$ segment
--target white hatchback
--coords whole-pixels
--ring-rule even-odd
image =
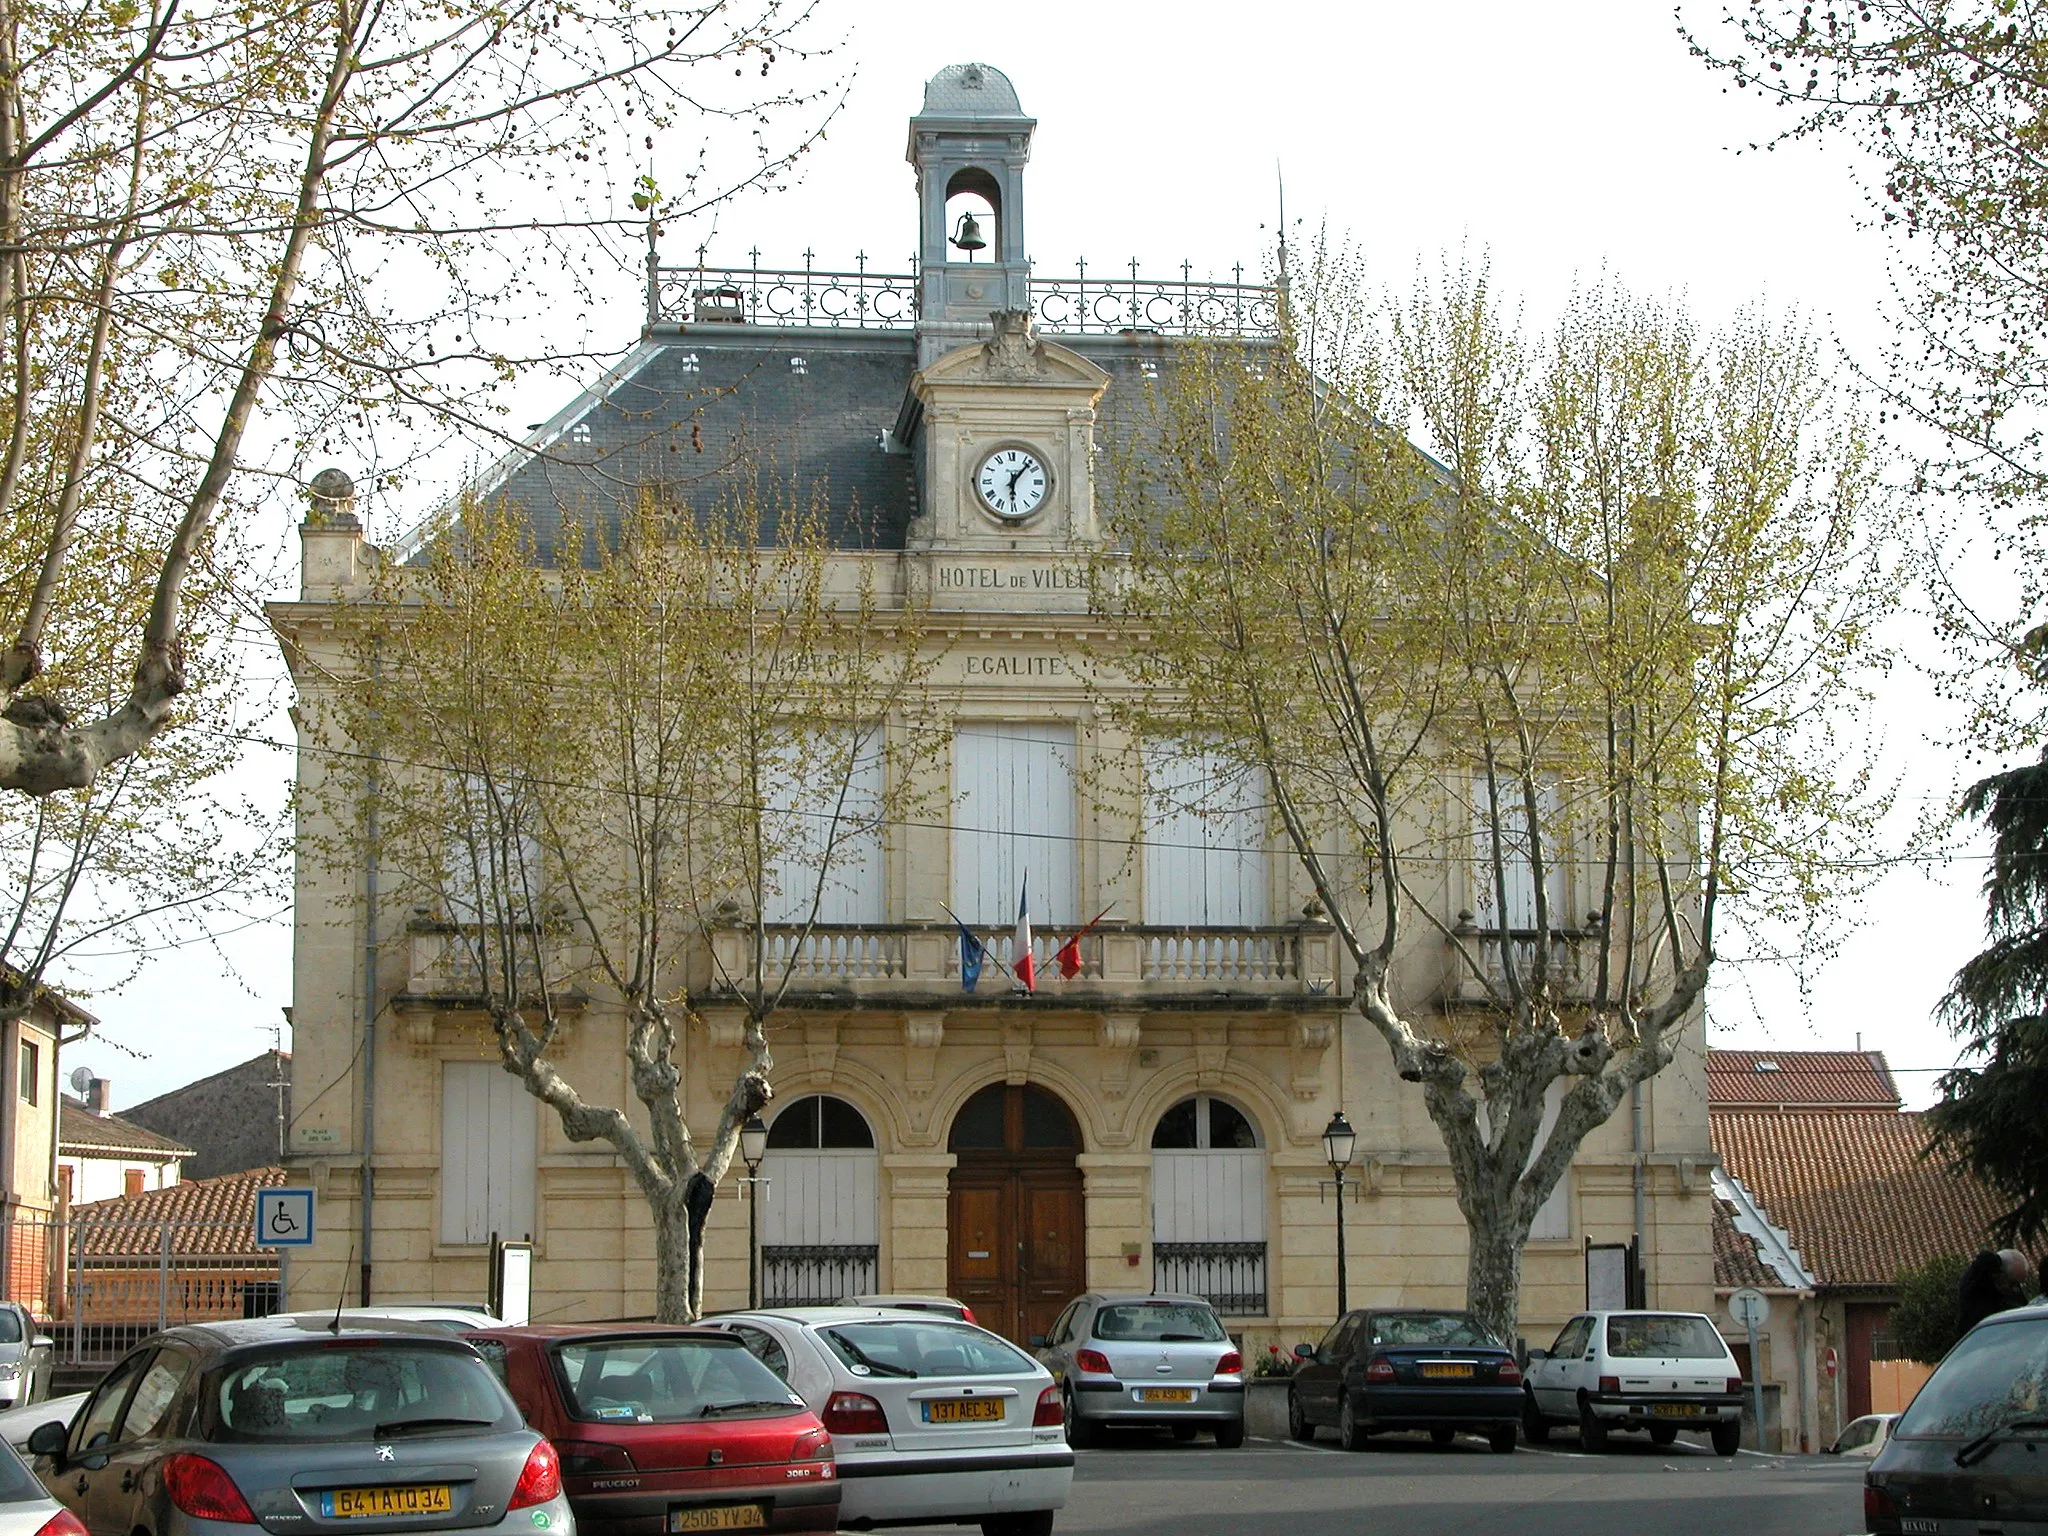
[[[1048,1536],[1070,1490],[1075,1457],[1065,1440],[1058,1391],[1044,1366],[996,1335],[974,1325],[928,1314],[863,1307],[774,1309],[714,1316],[702,1324],[734,1333],[805,1400],[832,1434],[842,1492],[840,1525],[861,1530],[883,1525],[978,1523],[985,1536]]]
[[[1579,1314],[1566,1323],[1549,1351],[1531,1350],[1526,1372],[1525,1439],[1540,1443],[1557,1423],[1576,1423],[1585,1450],[1601,1450],[1612,1430],[1647,1430],[1654,1444],[1669,1445],[1681,1429],[1707,1430],[1716,1453],[1732,1457],[1739,1447],[1742,1381],[1734,1359],[1712,1321],[1703,1314],[1642,1311],[1598,1311]]]

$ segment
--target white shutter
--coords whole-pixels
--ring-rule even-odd
[[[770,840],[783,848],[767,870],[768,888],[764,901],[764,919],[771,923],[802,923],[810,918],[813,899],[817,898],[817,922],[828,924],[874,925],[885,921],[884,866],[879,818],[883,795],[883,754],[880,742],[871,742],[842,781],[837,772],[824,773],[806,783],[779,783],[769,794]],[[829,751],[821,754],[827,762],[844,760]]]
[[[1488,785],[1483,776],[1475,779],[1473,797],[1473,829],[1472,908],[1479,929],[1533,930],[1537,925],[1534,863],[1521,782],[1506,776],[1499,781],[1500,809],[1499,823],[1501,876],[1506,892],[1505,922],[1500,919],[1494,860],[1495,849]],[[1545,867],[1545,885],[1551,928],[1570,926],[1565,904],[1564,867],[1566,848],[1561,832],[1560,794],[1554,780],[1537,783],[1538,834]]]
[[[772,1150],[763,1158],[762,1175],[772,1180],[760,1214],[763,1246],[876,1245],[878,1241],[878,1158],[874,1150]]]
[[[535,1102],[519,1081],[494,1062],[450,1062],[443,1065],[442,1095],[441,1242],[448,1244],[484,1244],[494,1231],[507,1240],[522,1239],[533,1230],[537,1133]]]
[[[1260,780],[1211,752],[1177,740],[1151,745],[1145,756],[1143,922],[1157,926],[1264,926],[1270,922],[1270,886]]]
[[[961,725],[954,739],[955,832],[953,840],[952,909],[970,924],[995,925],[1014,922],[1025,872],[1029,871],[1031,915],[1035,924],[1055,927],[1074,923],[1076,880],[1075,846],[1074,731],[1068,724],[985,724]]]
[[[1263,1148],[1155,1151],[1153,1155],[1153,1238],[1160,1243],[1265,1242],[1267,1237],[1265,1204],[1266,1154]]]

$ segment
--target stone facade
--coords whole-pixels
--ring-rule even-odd
[[[844,513],[841,575],[868,566],[880,591],[930,604],[931,718],[905,727],[951,733],[930,787],[954,812],[892,830],[876,857],[866,914],[811,935],[793,992],[770,1026],[777,1066],[765,1203],[729,1182],[710,1217],[707,1306],[736,1306],[749,1294],[749,1214],[762,1223],[762,1281],[770,1296],[984,1288],[983,1319],[1021,1337],[1056,1290],[1189,1286],[1230,1294],[1233,1325],[1256,1344],[1316,1336],[1336,1309],[1336,1209],[1318,1136],[1340,1107],[1359,1131],[1343,1207],[1351,1304],[1462,1302],[1466,1240],[1447,1161],[1416,1089],[1397,1080],[1379,1037],[1345,1006],[1346,959],[1282,847],[1155,854],[1143,793],[1091,680],[1125,638],[1090,609],[1087,562],[1100,546],[1093,478],[1128,403],[1171,361],[1171,337],[1057,325],[1023,256],[1021,180],[1032,125],[999,71],[958,65],[936,77],[912,129],[926,260],[915,326],[767,325],[747,289],[698,280],[688,316],[652,320],[636,354],[535,439],[624,460],[623,421],[658,417],[663,392],[734,386],[695,412],[700,432],[732,424],[865,488],[860,519]],[[487,1232],[534,1238],[536,1319],[643,1317],[652,1309],[653,1257],[643,1204],[609,1150],[569,1143],[543,1108],[485,1082],[496,1056],[475,1008],[465,1007],[436,927],[385,908],[366,926],[362,881],[331,883],[308,861],[297,892],[293,1174],[318,1190],[320,1244],[292,1265],[293,1302],[334,1295],[365,1264],[376,1299],[479,1299],[486,1289]],[[1640,1239],[1653,1303],[1704,1310],[1713,1292],[1703,1028],[1693,1020],[1672,1066],[1589,1141],[1525,1263],[1524,1327],[1535,1340],[1584,1303],[1584,1243]],[[956,909],[1006,957],[1008,912],[971,904],[987,839],[1042,835],[1059,845],[1032,874],[1041,985],[1020,997],[994,966],[963,992]],[[302,687],[318,687],[337,662],[322,614],[386,557],[334,508],[307,526],[302,596],[272,610]],[[739,1061],[739,1011],[701,990],[680,1054],[691,1123],[712,1124]],[[618,1017],[598,999],[580,1012],[556,1058],[589,1100],[630,1104]],[[546,529],[585,488],[557,465],[511,469],[488,485]],[[997,205],[993,262],[945,261],[949,195],[963,187]],[[1403,1001],[1424,1011],[1458,1006],[1442,943],[1423,936],[1400,959]],[[981,490],[990,453],[1028,452],[1044,491],[1028,511],[992,509]],[[1028,759],[1056,786],[999,802],[986,784]],[[1103,909],[1071,981],[1053,976],[1053,949]],[[1233,889],[1210,904],[1178,887],[1186,870],[1225,867]],[[751,929],[712,935],[728,968],[746,961]],[[1239,318],[1258,295],[1216,284],[1210,297]],[[1447,917],[1471,905],[1454,870],[1439,891]],[[305,742],[300,772],[317,783],[325,759]],[[1190,300],[1177,313],[1198,334],[1206,311]]]

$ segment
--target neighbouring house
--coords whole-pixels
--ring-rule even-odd
[[[193,1149],[183,1160],[181,1172],[184,1179],[199,1180],[282,1163],[291,1109],[291,1055],[273,1049],[244,1062],[124,1110],[122,1119]]]
[[[98,1022],[92,1014],[55,992],[44,988],[27,1011],[0,1024],[0,1153],[0,1275],[6,1299],[22,1302],[40,1317],[50,1317],[64,1262],[62,1248],[51,1223],[60,1201],[58,1057],[62,1046],[80,1039]]]
[[[73,1207],[175,1186],[183,1176],[183,1160],[194,1155],[191,1147],[112,1113],[108,1107],[111,1085],[106,1078],[92,1078],[81,1101],[65,1094],[60,1105],[58,1170],[59,1204]]]
[[[71,1211],[68,1323],[64,1339],[75,1363],[114,1359],[140,1337],[161,1327],[244,1316],[251,1287],[274,1287],[280,1271],[276,1252],[254,1245],[256,1191],[285,1182],[281,1168],[268,1166],[77,1205]]]
[[[1214,773],[1186,742],[1152,743],[1147,778],[1090,780],[1120,761],[1086,657],[1125,643],[1091,607],[1090,565],[1103,544],[1093,476],[1162,369],[1202,338],[1278,347],[1278,290],[1257,284],[1044,276],[1028,260],[1023,182],[1035,125],[1000,70],[957,64],[935,74],[908,129],[915,179],[875,166],[877,188],[899,187],[922,252],[914,274],[653,266],[642,336],[620,363],[471,490],[527,516],[543,550],[569,517],[617,506],[621,485],[656,491],[703,443],[750,443],[821,478],[837,584],[869,571],[889,605],[928,600],[935,703],[901,728],[941,740],[928,788],[959,815],[847,834],[837,879],[815,909],[779,903],[760,914],[767,952],[801,959],[779,1016],[759,1240],[765,1300],[828,1300],[857,1290],[952,1292],[1013,1339],[1044,1332],[1069,1298],[1090,1287],[1200,1290],[1259,1342],[1319,1336],[1337,1307],[1337,1257],[1321,1132],[1341,1108],[1357,1123],[1356,1203],[1346,1201],[1350,1304],[1463,1304],[1467,1240],[1442,1139],[1372,1028],[1349,1008],[1348,960],[1252,782]],[[645,1202],[609,1146],[568,1140],[557,1117],[500,1067],[450,909],[415,907],[352,829],[311,796],[299,806],[294,992],[296,1108],[287,1165],[320,1199],[318,1244],[291,1268],[295,1305],[359,1284],[363,1296],[482,1297],[491,1236],[532,1236],[534,1312],[565,1320],[647,1314],[655,1266]],[[1586,1142],[1534,1225],[1523,1266],[1523,1331],[1544,1339],[1586,1301],[1585,1244],[1640,1243],[1652,1301],[1704,1310],[1713,1292],[1703,1020],[1685,1022],[1677,1059]],[[304,526],[301,592],[268,610],[307,708],[295,715],[307,775],[347,749],[317,726],[323,694],[355,685],[334,616],[375,597],[371,572],[416,558],[431,532],[383,549],[367,542],[347,475],[325,472]],[[741,1012],[712,982],[753,968],[754,914],[739,914],[695,955],[677,1059],[690,1123],[714,1123],[737,1059]],[[1535,923],[1538,870],[1508,854],[1504,871],[1450,859],[1434,888],[1438,923],[1501,955]],[[963,982],[954,914],[1006,954],[1026,864],[1040,973],[1092,913],[1076,980],[1020,1000],[996,971]],[[564,1074],[608,1102],[624,1097],[623,1010],[593,993],[560,1049]],[[707,1223],[707,1307],[737,1306],[749,1293],[748,1206],[720,1197]],[[1471,985],[1437,933],[1418,930],[1397,960],[1399,990],[1420,1009],[1461,1010]],[[992,511],[973,486],[998,456],[1038,470],[1029,507]],[[987,260],[956,255],[949,197],[988,200]],[[1550,866],[1552,913],[1599,906],[1584,867]],[[1581,957],[1603,936],[1574,928],[1556,941]],[[827,826],[840,813],[789,788]]]
[[[1970,1255],[1984,1247],[2000,1202],[1986,1187],[1925,1157],[1928,1136],[1922,1115],[1904,1110],[1881,1052],[1709,1052],[1712,1140],[1724,1167],[1716,1178],[1715,1289],[1721,1298],[1740,1285],[1755,1285],[1773,1298],[1773,1314],[1757,1369],[1783,1392],[1790,1448],[1826,1445],[1850,1418],[1900,1407],[1926,1373],[1914,1363],[1894,1360],[1885,1325],[1897,1296],[1897,1275],[1946,1254]]]

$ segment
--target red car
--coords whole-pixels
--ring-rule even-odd
[[[530,1427],[553,1441],[579,1536],[662,1536],[699,1530],[833,1531],[838,1523],[840,1492],[831,1437],[810,1409],[732,1335],[712,1330],[661,1326],[561,1325],[481,1329],[465,1335],[498,1371]]]

